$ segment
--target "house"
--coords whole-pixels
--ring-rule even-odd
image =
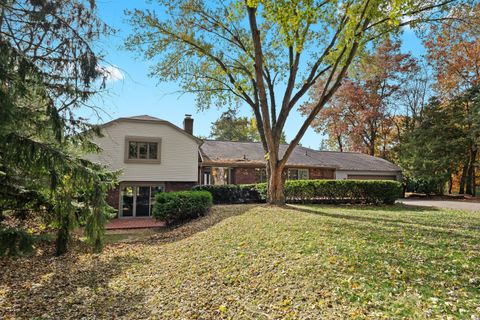
[[[286,179],[360,179],[401,180],[401,168],[384,159],[360,153],[350,152],[320,151],[298,146],[289,157],[284,174]],[[248,184],[266,181],[264,150],[260,143],[252,142],[238,142],[205,140],[200,148],[201,159],[200,166],[200,175],[199,184]],[[280,156],[284,153],[288,145],[280,145]]]
[[[199,148],[203,141],[192,135],[193,121],[192,117],[187,117],[184,122],[184,130],[167,121],[145,115],[140,116],[119,118],[101,126],[103,137],[96,137],[92,140],[104,150],[99,154],[86,155],[87,159],[108,165],[111,170],[122,170],[119,187],[109,192],[108,199],[109,204],[119,210],[119,217],[133,217],[150,216],[155,193],[159,191],[173,191],[189,189],[198,183]]]
[[[161,191],[168,192],[188,189],[197,184],[248,184],[266,181],[265,161],[263,148],[260,143],[205,140],[198,139],[193,134],[193,118],[186,114],[182,129],[167,121],[146,115],[130,117],[122,117],[102,125],[103,136],[92,139],[104,150],[99,154],[92,154],[85,156],[90,160],[108,165],[113,170],[122,170],[119,187],[109,192],[108,201],[113,207],[119,209],[119,217],[135,217],[150,216],[155,193]],[[320,151],[298,146],[288,160],[284,174],[286,179],[378,179],[401,180],[401,171],[399,167],[383,159],[359,153],[345,152]],[[284,153],[288,145],[280,145],[280,153]]]

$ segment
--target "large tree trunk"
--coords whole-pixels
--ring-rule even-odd
[[[464,194],[465,192],[465,183],[467,174],[468,166],[468,162],[466,162],[463,166],[463,167],[460,179],[459,190],[459,194]]]
[[[473,188],[472,193],[473,196],[476,196],[476,173],[475,166],[473,167],[472,184]]]
[[[270,172],[268,184],[268,195],[267,202],[272,205],[276,205],[280,206],[285,204],[284,186],[283,173],[283,167],[273,164],[269,164],[270,168]]]
[[[470,195],[474,195],[474,188],[475,188],[474,184],[475,164],[476,157],[477,153],[477,151],[472,148],[471,147],[469,158],[467,174],[466,179],[466,188],[465,193]]]
[[[448,194],[452,194],[453,181],[453,177],[451,173],[448,181]]]
[[[337,141],[340,153],[341,152],[343,152],[343,145],[342,141],[341,136],[337,136]]]

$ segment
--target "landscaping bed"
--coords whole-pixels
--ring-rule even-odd
[[[480,276],[477,269],[480,264],[480,217],[478,213],[403,206],[315,206],[293,206],[274,208],[263,205],[214,206],[210,213],[181,226],[151,235],[133,243],[108,244],[103,254],[72,253],[60,258],[43,255],[28,258],[4,259],[0,261],[0,318],[39,318],[64,319],[91,318],[228,319],[337,319],[354,318],[367,319],[455,318],[476,319],[480,313]]]

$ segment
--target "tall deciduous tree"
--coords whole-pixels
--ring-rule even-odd
[[[161,15],[147,9],[128,12],[134,32],[125,43],[128,49],[142,52],[146,59],[159,61],[152,68],[151,74],[164,81],[178,81],[183,91],[196,93],[198,106],[203,108],[241,102],[251,108],[254,113],[267,161],[268,180],[268,202],[272,204],[283,204],[285,200],[282,173],[289,157],[314,119],[340,86],[350,65],[370,41],[398,31],[401,26],[412,20],[419,22],[425,19],[438,18],[453,0],[439,1],[434,0],[424,1],[399,0],[389,1],[372,0],[350,1],[316,1],[312,0],[280,1],[267,0],[223,1],[179,0],[175,1],[159,0]],[[285,152],[279,153],[281,135],[290,114],[309,90],[321,77],[325,81],[317,102],[302,122]]]
[[[400,49],[400,42],[387,39],[376,48],[373,52],[365,54],[359,62],[349,73],[349,77],[344,80],[344,84],[336,93],[327,105],[311,124],[318,131],[323,131],[329,135],[331,139],[338,143],[338,147],[342,152],[346,143],[349,149],[375,155],[379,155],[386,158],[393,142],[392,137],[392,132],[396,132],[395,127],[396,114],[399,110],[398,98],[402,95],[402,87],[406,81],[410,79],[413,72],[416,68],[416,61],[408,54],[401,54]],[[320,81],[311,92],[311,101],[301,107],[302,113],[308,115],[316,105],[323,92],[324,82]]]
[[[57,243],[57,254],[67,251],[71,228],[78,222],[86,223],[88,237],[97,250],[101,250],[105,220],[110,208],[105,201],[106,192],[114,182],[115,175],[107,171],[104,167],[82,159],[80,152],[98,150],[89,141],[86,132],[95,133],[96,129],[83,119],[75,116],[75,109],[86,105],[88,99],[100,89],[102,76],[99,66],[99,57],[92,49],[91,45],[106,28],[95,16],[94,1],[90,1],[90,6],[74,0],[5,0],[0,2],[0,221],[3,213],[31,211],[37,214],[44,213],[44,217],[58,230]]]
[[[480,3],[473,6],[459,6],[452,10],[452,14],[456,19],[449,20],[438,26],[434,26],[430,29],[425,42],[427,48],[428,58],[432,67],[436,81],[435,86],[438,95],[447,100],[463,100],[462,108],[467,119],[471,119],[472,103],[465,99],[460,98],[470,96],[480,84]],[[475,132],[477,124],[470,121],[464,121],[465,129],[471,133],[466,141],[467,149],[463,163],[463,171],[461,175],[460,193],[474,194],[475,168],[479,144],[478,137]]]

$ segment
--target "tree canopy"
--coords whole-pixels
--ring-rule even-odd
[[[438,19],[448,11],[448,5],[456,1],[367,0],[361,1],[252,1],[211,1],[189,0],[167,1],[159,0],[162,10],[161,14],[147,10],[135,10],[128,13],[134,31],[125,43],[128,49],[142,53],[145,58],[154,62],[150,73],[162,81],[177,81],[182,91],[195,93],[199,108],[229,105],[238,103],[250,107],[255,115],[257,126],[266,156],[269,175],[268,191],[270,203],[284,204],[282,172],[289,157],[314,119],[340,86],[351,64],[369,44],[398,31],[404,25]],[[298,128],[284,154],[279,153],[280,138],[289,115],[305,95],[320,78],[324,83],[318,100]]]
[[[80,153],[98,151],[97,147],[89,142],[89,135],[98,134],[98,130],[84,119],[75,116],[75,109],[87,106],[88,99],[101,89],[103,75],[99,66],[100,57],[91,47],[92,43],[102,33],[108,30],[95,15],[93,0],[88,8],[82,3],[74,0],[50,1],[25,0],[21,1],[7,0],[0,3],[0,218],[21,212],[42,215],[46,222],[58,230],[57,253],[62,255],[67,249],[71,230],[76,223],[84,223],[87,227],[87,236],[97,250],[101,249],[104,224],[111,208],[105,203],[105,194],[115,181],[115,174],[109,172],[102,166],[83,159]]]
[[[218,140],[249,142],[260,142],[260,137],[257,130],[256,119],[240,116],[238,116],[238,111],[231,108],[221,114],[221,115],[216,121],[212,123],[211,129],[210,138]],[[281,143],[286,143],[286,138],[283,132],[281,139]]]
[[[387,39],[371,52],[365,52],[344,80],[343,84],[323,110],[322,109],[311,125],[319,132],[325,132],[340,151],[349,150],[362,152],[387,158],[392,140],[392,134],[396,132],[395,123],[398,119],[399,107],[398,100],[404,94],[402,87],[412,76],[417,68],[417,62],[408,54],[400,53],[400,41]],[[318,82],[310,92],[311,102],[307,103],[301,107],[301,112],[308,115],[321,94],[323,82]]]

